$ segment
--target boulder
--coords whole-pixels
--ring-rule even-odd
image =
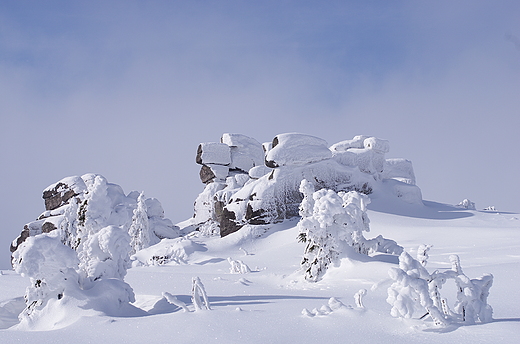
[[[197,150],[196,160],[197,164],[203,164],[207,165],[210,164],[223,165],[228,166],[231,162],[230,149],[228,145],[223,143],[209,142],[204,143],[200,143]]]
[[[221,142],[226,144],[230,147],[231,159],[230,169],[236,169],[247,172],[252,168],[264,164],[264,152],[261,144],[256,140],[245,135],[225,133],[221,138]]]
[[[83,180],[79,177],[75,176],[76,177],[71,177],[65,178],[56,183],[51,185],[44,190],[42,198],[44,199],[45,209],[49,211],[54,210],[68,203],[71,198],[76,196],[87,188]]]

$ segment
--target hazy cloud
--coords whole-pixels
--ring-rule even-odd
[[[332,143],[363,133],[391,140],[391,155],[412,159],[424,198],[454,204],[468,197],[481,208],[493,204],[500,210],[519,210],[517,198],[520,188],[516,175],[520,162],[514,149],[519,146],[520,62],[513,33],[520,32],[520,6],[515,2],[452,2],[420,3],[375,1],[370,3],[285,1],[252,3],[236,1],[213,2],[149,1],[93,2],[16,2],[0,3],[0,146],[2,199],[0,209],[4,233],[0,242],[6,247],[24,225],[42,212],[41,189],[65,176],[94,172],[103,174],[111,182],[120,184],[126,192],[138,189],[162,202],[168,217],[177,222],[191,216],[193,201],[202,188],[194,158],[198,142],[218,140],[222,132],[239,132],[266,142],[280,132],[299,131],[322,137]],[[5,267],[8,255],[5,248],[0,268]]]

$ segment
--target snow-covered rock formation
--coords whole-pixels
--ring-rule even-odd
[[[234,134],[223,134],[220,143],[201,143],[198,148],[196,162],[202,165],[199,178],[206,184],[204,191],[196,198],[193,224],[203,233],[209,235],[218,234],[225,236],[238,230],[246,224],[265,224],[279,222],[285,219],[298,216],[298,208],[303,196],[299,191],[300,182],[304,179],[311,181],[317,190],[325,188],[338,192],[356,191],[368,195],[384,186],[398,198],[409,203],[422,204],[421,190],[415,185],[415,178],[411,162],[404,159],[385,159],[385,155],[389,150],[389,142],[375,137],[357,136],[353,139],[340,142],[329,147],[325,140],[313,136],[297,133],[278,134],[271,143],[261,144],[257,141],[244,135]]]
[[[164,238],[174,238],[180,235],[179,229],[165,218],[159,201],[152,198],[146,199],[143,193],[135,192],[125,195],[121,187],[110,183],[101,175],[88,174],[65,178],[45,189],[43,195],[47,209],[37,220],[26,225],[21,234],[11,245],[13,269],[32,280],[25,294],[26,307],[19,317],[21,329],[46,329],[50,322],[56,327],[67,326],[81,314],[91,314],[89,310],[102,312],[108,315],[119,315],[128,313],[133,308],[130,303],[135,301],[134,290],[123,280],[130,265],[130,254],[159,242]],[[50,320],[48,314],[54,315]]]
[[[102,229],[110,227],[112,231],[121,231],[127,233],[132,230],[132,242],[135,247],[141,248],[158,243],[162,238],[175,238],[180,235],[179,228],[166,218],[160,202],[154,198],[144,198],[140,192],[132,191],[127,196],[119,185],[110,183],[102,176],[97,174],[86,174],[82,176],[67,177],[48,187],[43,191],[46,211],[41,214],[36,221],[26,224],[19,237],[14,240],[11,245],[11,252],[15,252],[19,246],[29,237],[58,230],[62,242],[73,249],[77,249],[86,233],[87,229],[97,232]],[[141,237],[147,238],[146,243],[136,243],[134,238]],[[139,233],[142,228],[149,231],[144,236]]]

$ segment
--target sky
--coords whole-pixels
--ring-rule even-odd
[[[162,201],[166,216],[176,223],[192,216],[194,199],[203,189],[195,156],[199,142],[218,142],[222,133],[242,133],[265,143],[281,132],[299,132],[321,137],[331,144],[360,135],[371,135],[391,141],[388,156],[411,159],[424,199],[455,205],[467,197],[480,209],[492,205],[501,212],[520,212],[520,133],[520,2],[514,1],[190,1],[30,1],[0,1],[0,268],[9,268],[9,244],[26,224],[44,212],[42,189],[67,176],[98,172],[127,191],[137,190]]]

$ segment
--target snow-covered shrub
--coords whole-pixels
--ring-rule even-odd
[[[179,300],[173,295],[167,292],[163,292],[162,294],[163,298],[167,300],[167,302],[183,309],[184,312],[189,312],[189,310],[184,302],[183,302]]]
[[[25,296],[26,308],[19,316],[21,328],[37,330],[66,326],[90,309],[112,315],[119,315],[126,306],[135,301],[133,290],[123,279],[128,265],[129,237],[127,232],[116,226],[107,226],[95,233],[83,234],[79,252],[63,244],[58,230],[27,238],[13,254],[13,264],[16,271],[30,278],[31,285],[27,288]]]
[[[234,260],[230,257],[226,258],[230,264],[230,273],[233,274],[244,274],[249,273],[252,271],[251,270],[247,264],[240,260]]]
[[[201,281],[199,277],[196,277],[192,278],[192,301],[195,307],[195,311],[204,309],[209,310],[211,309],[209,301],[206,293],[205,288]]]
[[[475,203],[471,201],[468,199],[464,199],[464,200],[460,202],[457,206],[458,207],[470,210],[476,210],[476,208]]]
[[[137,205],[133,212],[132,222],[130,227],[129,232],[131,239],[130,245],[131,249],[130,254],[133,254],[138,251],[149,246],[150,242],[149,221],[147,212],[147,208],[143,192],[138,196]]]
[[[91,234],[85,238],[82,248],[78,255],[80,259],[79,269],[83,279],[83,284],[85,287],[89,285],[88,281],[92,282],[103,279],[112,278],[123,280],[127,270],[130,266],[130,260],[129,256],[130,248],[130,238],[127,232],[116,226],[111,225],[104,227],[97,232]]]
[[[356,293],[355,293],[354,297],[356,305],[359,308],[365,308],[363,304],[363,297],[366,295],[367,291],[366,289],[361,289]]]
[[[417,252],[417,259],[421,264],[422,266],[426,266],[428,258],[429,258],[428,251],[431,249],[432,245],[429,245],[421,244],[418,249]]]
[[[140,203],[138,200],[140,193],[133,191],[126,195],[119,185],[110,183],[102,176],[97,174],[86,174],[82,176],[67,177],[46,188],[43,193],[47,210],[40,215],[38,219],[26,225],[20,236],[14,240],[11,246],[11,252],[14,252],[17,248],[27,237],[58,230],[63,243],[74,249],[78,249],[84,237],[105,227],[111,225],[119,227],[125,231],[129,231],[135,219],[144,223],[145,213],[149,224],[149,245],[157,244],[162,238],[175,238],[180,236],[179,228],[166,218],[159,201],[153,198],[145,198],[146,210],[144,204],[140,205],[140,217],[134,217],[134,212]]]
[[[322,316],[326,316],[332,313],[337,312],[350,312],[355,311],[360,312],[364,312],[365,308],[362,302],[362,297],[367,294],[365,289],[361,289],[354,295],[354,299],[356,304],[356,308],[350,305],[346,305],[336,298],[332,296],[328,301],[327,305],[322,305],[319,309],[315,308],[310,311],[306,308],[302,310],[302,315],[309,317]]]
[[[299,232],[298,239],[306,244],[301,265],[307,280],[315,282],[321,278],[331,264],[337,263],[341,254],[349,249],[362,254],[368,254],[379,252],[398,254],[402,253],[402,247],[391,240],[385,239],[381,236],[368,240],[363,235],[364,231],[369,231],[369,220],[366,212],[369,199],[366,195],[354,191],[337,193],[331,190],[323,189],[313,192],[314,188],[310,182],[303,180],[300,186],[300,191],[304,195],[300,208],[301,219],[298,224]]]
[[[202,251],[206,249],[202,246],[185,237],[179,237],[181,238],[169,239],[163,239],[160,243],[141,250],[131,256],[132,264],[135,266],[143,266],[171,264],[187,264],[189,255],[196,251]]]
[[[57,300],[62,299],[65,294],[79,289],[80,278],[77,272],[79,261],[76,252],[70,248],[62,244],[60,238],[54,233],[45,233],[34,237],[30,237],[18,247],[13,256],[13,266],[16,272],[28,277],[31,285],[27,288],[25,296],[26,307],[20,316],[20,318],[34,319],[36,313],[40,312],[47,304],[52,299]]]
[[[492,320],[492,307],[486,303],[493,280],[493,276],[488,274],[476,279],[469,279],[462,271],[458,256],[454,255],[449,257],[452,264],[452,269],[443,272],[435,271],[430,274],[420,261],[413,259],[408,253],[404,252],[399,256],[399,268],[390,268],[389,275],[395,282],[389,287],[387,302],[392,306],[391,315],[395,317],[411,318],[416,311],[420,309],[432,318],[436,326],[444,326],[454,322],[462,322],[468,324],[472,324],[478,321],[483,322],[488,322]],[[447,299],[441,297],[440,290],[447,279],[453,279],[457,287],[457,300],[453,312],[448,306]]]

